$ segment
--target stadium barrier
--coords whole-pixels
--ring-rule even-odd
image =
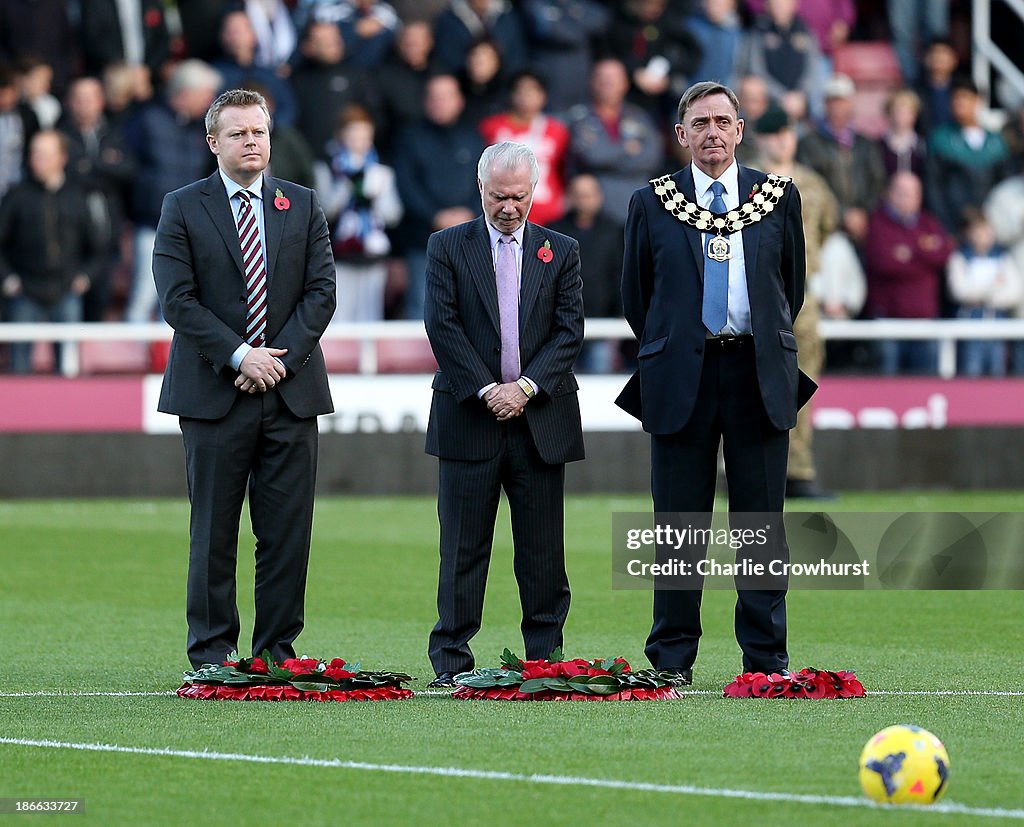
[[[96,372],[121,373],[146,372],[138,344],[167,344],[172,334],[171,328],[162,322],[145,324],[129,323],[80,323],[76,324],[30,323],[0,323],[0,342],[61,342],[64,351],[62,369],[65,376],[74,377],[85,372],[80,344],[109,346],[95,349],[96,361],[106,366]],[[330,373],[430,373],[434,369],[423,325],[421,321],[388,321],[380,322],[335,324],[329,327],[323,338],[323,345]],[[931,320],[880,319],[876,320],[823,320],[819,327],[825,340],[870,341],[901,340],[934,341],[938,342],[938,373],[942,378],[951,379],[956,375],[956,343],[963,340],[1024,340],[1024,319],[982,320],[939,319]],[[632,339],[633,333],[623,319],[587,319],[584,337],[589,340]],[[123,369],[117,369],[118,349],[123,352]]]

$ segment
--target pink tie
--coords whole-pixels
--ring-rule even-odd
[[[519,333],[519,290],[516,258],[511,243],[516,239],[511,235],[502,234],[499,241],[496,260],[496,284],[497,288],[501,342],[500,362],[502,383],[515,382],[520,376]]]
[[[247,306],[245,341],[255,347],[264,345],[267,317],[267,283],[262,249],[255,212],[251,203],[251,193],[241,189],[238,194],[241,200],[241,205],[238,220],[238,231],[245,273]]]

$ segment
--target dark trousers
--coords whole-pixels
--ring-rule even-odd
[[[251,650],[257,656],[267,649],[276,660],[295,656],[292,644],[304,626],[304,599],[311,532],[318,438],[316,418],[298,419],[286,407],[275,390],[264,394],[241,394],[226,417],[216,421],[181,418],[191,510],[189,568],[187,586],[188,656],[193,666],[222,662],[230,652],[237,651],[240,630],[236,598],[236,564],[240,516],[247,487],[252,528],[256,537],[255,602],[256,611]]]
[[[435,673],[468,671],[475,666],[469,642],[480,628],[487,575],[501,489],[505,491],[510,508],[514,548],[514,567],[522,610],[522,631],[527,659],[545,658],[562,643],[562,631],[571,601],[564,559],[564,464],[546,465],[537,453],[524,418],[520,417],[503,425],[503,445],[496,457],[481,461],[439,460],[438,510],[440,529],[440,566],[437,603],[439,619],[430,635],[428,653]]]
[[[744,527],[744,511],[781,515],[784,502],[789,432],[775,429],[764,411],[757,380],[752,339],[735,346],[707,345],[695,412],[680,433],[652,436],[652,489],[655,512],[685,512],[704,515],[705,524],[694,528],[709,526],[714,504],[719,442],[723,444],[729,495],[730,526]],[[735,633],[743,653],[744,671],[776,671],[787,667],[785,590],[752,590],[739,588],[735,614]],[[700,621],[701,591],[659,589],[654,592],[654,620],[645,651],[655,668],[690,668],[695,661],[702,629]],[[780,518],[771,535],[770,555],[788,560],[788,550]],[[692,557],[704,558],[707,546],[689,551]],[[760,549],[757,557],[765,557],[765,549]]]

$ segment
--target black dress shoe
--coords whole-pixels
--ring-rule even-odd
[[[836,495],[832,492],[822,488],[813,480],[807,480],[787,479],[786,484],[785,497],[792,499],[804,499],[833,500],[837,499]]]
[[[675,675],[679,680],[679,685],[686,686],[692,685],[693,676],[692,669],[677,667],[670,667],[668,668],[660,669],[658,671]]]
[[[427,688],[453,688],[457,685],[454,679],[456,674],[453,672],[444,672],[439,675],[427,685]]]

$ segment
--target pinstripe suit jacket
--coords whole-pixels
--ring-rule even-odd
[[[439,368],[432,383],[433,395],[426,440],[426,453],[450,460],[483,460],[496,456],[502,445],[502,427],[477,395],[480,389],[500,380],[500,328],[495,272],[485,220],[480,218],[432,234],[427,247],[425,326]],[[578,386],[572,368],[582,344],[584,319],[578,243],[572,238],[528,222],[524,232],[520,305],[520,361],[522,373],[539,385],[539,394],[526,405],[524,414],[536,448],[544,462],[558,464],[585,458],[577,392]],[[536,254],[545,241],[550,241],[553,259],[544,263]]]

